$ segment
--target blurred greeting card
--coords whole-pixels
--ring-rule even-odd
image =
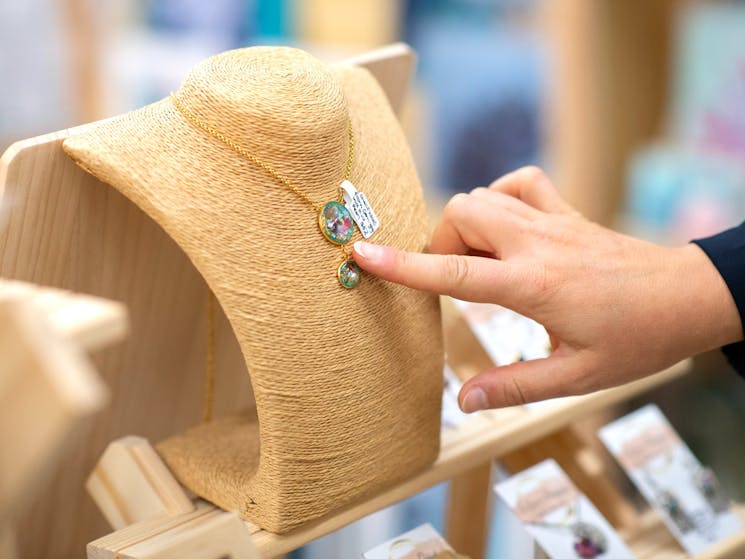
[[[462,382],[448,365],[444,366],[444,383],[442,403],[442,429],[451,429],[457,427],[470,419],[474,418],[474,414],[467,414],[462,411],[458,404],[458,395],[462,386]]]
[[[475,303],[452,299],[454,304],[479,342],[495,365],[502,366],[517,362],[548,357],[551,350],[549,335],[543,326],[531,319],[498,305],[485,303]],[[532,409],[539,408],[555,399],[526,404],[525,408]]]
[[[484,303],[475,303],[452,299],[455,305],[489,356],[496,365],[506,365],[518,361],[546,357],[549,352],[550,346],[548,334],[541,325],[530,319],[503,307],[497,305]]]
[[[500,498],[505,502],[548,556],[552,559],[598,558],[607,559],[629,559],[634,557],[612,527],[586,496],[581,493],[554,460],[546,460],[496,485],[495,489]]]
[[[656,405],[649,404],[605,426],[599,432],[600,437],[609,450],[619,462],[649,504],[660,512],[665,522],[676,538],[690,554],[700,553],[716,542],[726,538],[742,529],[741,520],[730,510],[729,500],[723,492],[714,473],[701,465]]]
[[[446,555],[454,558],[453,550],[437,531],[430,524],[424,524],[408,532],[377,546],[363,554],[363,559],[434,559]]]

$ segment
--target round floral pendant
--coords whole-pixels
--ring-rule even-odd
[[[338,279],[341,285],[346,288],[351,289],[359,285],[361,278],[361,270],[355,262],[351,260],[346,260],[339,265],[337,272]]]
[[[348,209],[341,203],[337,201],[329,201],[324,205],[319,214],[319,226],[322,233],[329,241],[335,244],[343,244],[349,241],[352,237],[354,233],[354,225],[352,217]]]
[[[591,524],[583,522],[577,522],[572,527],[572,531],[575,537],[574,546],[574,550],[579,557],[593,559],[605,553],[607,549],[607,541],[605,536],[599,528]]]

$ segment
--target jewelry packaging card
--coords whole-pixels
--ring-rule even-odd
[[[501,366],[523,360],[529,360],[548,356],[550,348],[549,338],[545,329],[538,323],[524,316],[498,305],[483,303],[475,303],[452,299],[456,307],[462,315],[478,340],[494,363]]]
[[[444,368],[444,383],[442,403],[442,430],[455,428],[471,419],[475,418],[473,414],[467,414],[462,411],[458,404],[458,395],[463,384],[452,369],[446,364]]]
[[[729,500],[722,490],[714,473],[699,462],[656,405],[649,404],[599,429],[599,435],[604,444],[617,460],[648,503],[661,514],[665,522],[680,544],[691,554],[700,553],[716,542],[726,538],[742,529],[742,524],[736,514],[730,510]]]
[[[438,559],[442,557],[452,558],[456,556],[452,548],[438,532],[429,524],[424,524],[414,529],[373,548],[362,555],[363,559]]]
[[[495,485],[495,492],[507,505],[550,559],[602,558],[607,559],[629,559],[634,557],[613,528],[585,495],[578,490],[558,464],[550,458]]]
[[[479,342],[496,366],[502,366],[517,362],[547,357],[550,353],[550,340],[547,332],[543,326],[529,318],[498,305],[483,303],[475,303],[452,299],[454,304],[461,314]],[[556,401],[553,399],[524,405],[528,409],[539,408],[548,403]]]

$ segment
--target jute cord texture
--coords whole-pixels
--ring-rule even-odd
[[[191,126],[166,99],[91,128],[66,140],[63,148],[76,162],[137,204],[179,244],[205,279],[229,321],[250,371],[256,407],[243,415],[217,418],[159,443],[158,450],[179,480],[197,494],[272,531],[283,532],[396,483],[429,465],[438,456],[443,356],[438,297],[368,277],[354,290],[344,290],[335,277],[338,248],[325,241],[308,206],[266,173]],[[348,121],[355,126],[354,184],[368,196],[382,224],[373,241],[410,250],[422,250],[429,231],[422,192],[406,140],[381,88],[366,70],[343,66],[330,66],[295,48],[255,47],[222,53],[195,66],[177,93],[189,107],[318,201],[334,198],[349,152]],[[200,402],[184,402],[198,409]]]

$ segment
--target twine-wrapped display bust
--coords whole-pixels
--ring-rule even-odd
[[[175,239],[207,281],[225,311],[245,358],[254,390],[258,420],[240,416],[217,419],[160,443],[159,450],[178,479],[194,492],[224,508],[236,510],[265,529],[281,533],[406,478],[431,463],[438,453],[443,352],[438,298],[365,275],[356,289],[344,289],[335,277],[341,251],[322,237],[316,211],[274,178],[186,120],[168,98],[101,124],[65,140],[64,149],[78,164],[134,201]],[[256,47],[226,52],[197,64],[176,94],[188,110],[297,185],[308,197],[322,204],[335,198],[344,175],[349,149],[349,122],[356,142],[351,181],[367,195],[382,224],[371,241],[421,251],[429,233],[422,193],[406,140],[380,86],[366,70],[347,66],[328,66],[302,51],[288,48]]]

